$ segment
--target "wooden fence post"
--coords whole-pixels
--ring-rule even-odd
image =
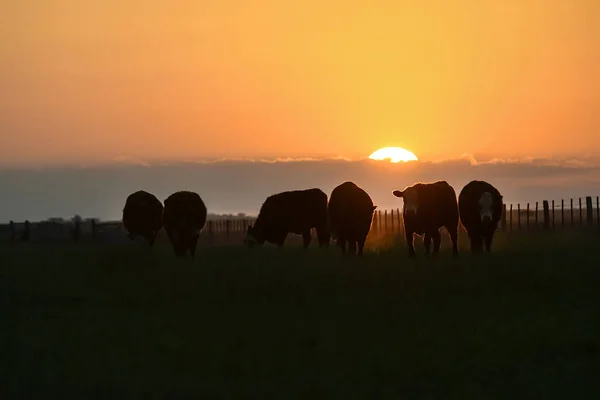
[[[517,203],[517,230],[521,231],[521,214],[520,203]]]
[[[509,231],[512,231],[513,223],[513,206],[511,203],[510,207],[509,222]]]
[[[574,211],[573,200],[571,197],[570,202],[570,211],[571,227],[575,226],[574,225]]]
[[[372,224],[372,229],[375,234],[379,233],[378,232],[378,216],[379,210],[375,210],[373,217]]]
[[[539,215],[538,203],[540,202],[536,201],[535,206],[535,221],[536,229],[539,228],[539,220],[538,213]]]
[[[530,205],[528,201],[526,208],[526,229],[529,230],[530,228]]]
[[[506,231],[507,219],[507,205],[505,204],[503,204],[502,217],[501,221],[501,225],[502,231]]]
[[[229,239],[231,231],[231,220],[227,219],[225,222],[225,235],[226,239]]]
[[[564,227],[564,199],[561,199],[561,226]]]
[[[596,222],[599,227],[600,227],[600,196],[597,196],[596,199]]]
[[[555,226],[555,202],[556,201],[552,200],[552,226],[553,230]]]
[[[388,229],[387,214],[387,210],[388,209],[384,210],[384,217],[383,215],[384,221],[384,234],[386,234],[388,233]]]
[[[30,223],[27,219],[24,224],[24,231],[23,231],[20,239],[22,240],[20,241],[25,241],[25,242],[29,241],[30,237]]]
[[[75,242],[78,242],[80,237],[81,232],[80,223],[79,219],[75,219],[73,223],[72,233],[72,237]]]
[[[209,239],[211,243],[214,241],[214,222],[213,220],[209,220],[207,224],[208,232]]]
[[[593,206],[592,197],[587,195],[586,200],[586,216],[587,224],[590,226],[594,225],[593,224]]]
[[[579,218],[580,226],[583,222],[583,218],[582,205],[582,200],[580,196],[579,201]]]
[[[543,222],[543,226],[545,230],[549,229],[550,222],[549,205],[548,201],[544,199],[543,204],[543,217],[544,221]]]

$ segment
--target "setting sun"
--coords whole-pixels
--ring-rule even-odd
[[[397,147],[386,147],[377,150],[368,157],[373,160],[381,160],[390,159],[390,162],[394,163],[412,161],[416,161],[418,160],[417,156],[413,153],[403,148]]]

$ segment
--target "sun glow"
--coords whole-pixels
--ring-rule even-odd
[[[381,160],[390,159],[390,162],[394,163],[412,161],[416,161],[418,160],[417,156],[413,153],[403,148],[397,147],[387,147],[376,150],[368,157],[373,160]]]

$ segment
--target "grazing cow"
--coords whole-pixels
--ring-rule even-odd
[[[484,242],[487,251],[490,252],[493,238],[502,214],[503,208],[503,197],[495,187],[484,181],[473,180],[466,185],[460,193],[458,200],[459,211],[461,221],[469,237],[471,245],[471,251],[477,253],[482,251]]]
[[[365,242],[371,226],[373,214],[377,206],[374,206],[370,196],[361,188],[352,182],[348,181],[339,185],[332,191],[328,207],[329,221],[329,229],[332,237],[336,238],[336,245],[341,248],[344,253],[346,252],[346,243],[348,243],[348,249],[352,254],[356,254],[358,248],[358,256],[362,256]]]
[[[207,220],[207,209],[201,197],[196,193],[188,191],[179,191],[171,195],[164,201],[163,222],[164,227],[175,253],[179,257],[183,257],[188,249],[191,255],[192,260],[194,259],[199,235]]]
[[[312,189],[288,191],[269,196],[262,205],[254,225],[248,227],[244,243],[252,248],[255,244],[263,245],[265,241],[276,244],[278,248],[283,246],[288,233],[301,234],[303,238],[303,248],[308,249],[311,239],[311,229],[315,227],[320,247],[328,246],[330,239],[327,227],[327,196],[321,189],[313,188]]]
[[[445,227],[449,233],[452,243],[454,256],[458,255],[458,229],[459,215],[456,194],[453,188],[445,180],[432,183],[420,183],[407,187],[403,191],[397,190],[393,191],[394,196],[404,199],[403,215],[405,234],[410,256],[415,256],[414,241],[414,235],[424,235],[425,254],[429,254],[431,242],[433,239],[434,247],[433,253],[438,253],[441,243],[441,235],[439,229]]]
[[[141,190],[128,195],[123,211],[122,220],[125,228],[128,232],[128,238],[133,241],[137,235],[146,239],[152,248],[157,234],[162,226],[162,219],[163,205],[157,197],[150,193]]]

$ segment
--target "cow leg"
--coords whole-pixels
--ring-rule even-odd
[[[434,254],[439,253],[441,244],[441,234],[439,231],[439,230],[432,233],[433,245],[433,252]]]
[[[486,232],[485,237],[484,236],[486,250],[487,252],[491,252],[491,248],[493,239],[494,232],[488,232],[490,231]]]
[[[458,225],[457,225],[450,228],[447,225],[446,228],[449,233],[452,244],[453,249],[452,250],[453,255],[456,256],[458,255]]]
[[[304,249],[308,249],[311,241],[311,234],[310,230],[303,232],[302,236],[303,238],[303,245]]]
[[[330,238],[327,230],[323,228],[319,228],[321,229],[316,229],[318,241],[320,247],[329,247],[330,242]]]
[[[428,232],[426,232],[424,236],[424,240],[423,240],[425,248],[425,255],[427,255],[430,253],[430,249],[432,238],[431,234]]]
[[[357,240],[355,236],[353,235],[351,236],[349,236],[348,241],[349,253],[353,254],[351,255],[356,255],[357,251]]]
[[[358,256],[361,257],[363,256],[363,252],[366,240],[366,237],[362,236],[358,239]]]
[[[346,235],[340,233],[337,240],[337,246],[341,248],[343,254],[344,253],[346,252],[346,244],[347,238],[346,240]]]
[[[469,238],[471,246],[471,252],[474,253],[478,253],[479,251],[480,240],[480,236],[473,233],[468,233]]]
[[[196,235],[190,244],[190,249],[191,259],[194,260],[195,260],[195,255],[198,242],[198,239],[199,235]]]
[[[405,238],[408,248],[408,252],[410,257],[414,257],[416,254],[414,247],[414,232],[411,230],[406,230],[405,228]]]
[[[149,235],[148,241],[151,248],[153,248],[157,235],[157,233],[156,233]]]

